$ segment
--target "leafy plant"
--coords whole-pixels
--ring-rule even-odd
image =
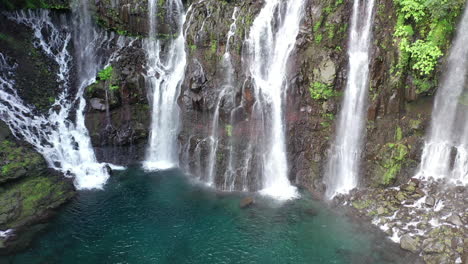
[[[100,80],[105,81],[111,78],[111,77],[113,73],[113,67],[111,66],[109,66],[105,68],[98,73],[98,76]]]
[[[412,61],[414,61],[412,68],[420,73],[420,75],[427,75],[431,73],[435,68],[437,61],[443,54],[439,47],[438,47],[431,42],[426,42],[422,40],[418,40],[406,49],[410,54]]]
[[[326,100],[337,95],[337,93],[333,90],[331,85],[329,85],[319,82],[314,82],[310,85],[309,90],[310,94],[313,100]]]

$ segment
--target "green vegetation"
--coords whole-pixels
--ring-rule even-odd
[[[228,124],[225,126],[226,135],[227,133],[228,137],[232,137],[232,133],[233,129],[232,125]]]
[[[98,76],[100,80],[105,81],[111,78],[113,73],[113,67],[111,66],[109,66],[98,72]]]
[[[399,60],[396,70],[397,75],[401,74],[409,69],[414,71],[414,83],[417,88],[417,92],[421,93],[429,91],[435,84],[431,79],[439,58],[442,57],[450,44],[452,34],[454,30],[457,19],[464,5],[464,0],[393,0],[397,8],[397,21],[394,32],[394,36],[399,46],[400,53]]]
[[[0,142],[0,182],[11,178],[15,178],[23,176],[27,170],[40,166],[43,161],[39,154],[28,150],[23,147],[21,147],[10,141],[6,140]]]
[[[115,91],[119,90],[120,87],[117,85],[110,85],[109,88],[111,91]]]
[[[371,206],[373,202],[372,200],[356,200],[358,201],[353,201],[352,203],[353,207],[359,210],[361,210],[367,208]]]
[[[323,35],[320,33],[319,33],[314,36],[315,38],[315,42],[318,44],[320,44],[323,39]]]
[[[108,84],[107,88],[108,87],[111,92],[119,91],[120,87],[119,81],[115,78],[115,75],[114,68],[110,65],[98,72],[98,74],[96,82],[90,85],[86,90],[88,93],[92,93],[98,89],[102,89],[103,88]],[[100,81],[103,81],[105,85],[103,87],[100,85]]]
[[[213,39],[211,41],[210,50],[212,54],[216,54],[218,46],[217,44],[217,40]]]
[[[407,157],[409,151],[407,146],[403,144],[397,143],[390,143],[386,145],[386,149],[390,152],[390,157],[384,162],[383,167],[385,168],[385,172],[381,180],[380,184],[384,185],[388,185],[394,182],[398,173],[400,172],[402,165],[405,161]]]
[[[309,90],[310,94],[313,100],[326,100],[332,97],[334,97],[338,95],[338,93],[333,90],[331,85],[329,85],[319,82],[314,82],[310,85]]]
[[[73,191],[69,182],[61,180],[59,182],[55,176],[32,175],[25,178],[10,185],[0,193],[0,213],[7,217],[3,218],[1,224],[10,228],[14,228],[25,224],[41,216],[48,210],[56,207],[62,204],[73,195]]]
[[[407,161],[407,159],[409,152],[409,147],[402,142],[403,138],[403,135],[401,127],[397,126],[395,133],[395,143],[390,143],[386,144],[380,152],[381,165],[382,169],[382,175],[380,178],[378,183],[385,186],[391,184],[396,180],[396,176],[399,174],[403,164]]]

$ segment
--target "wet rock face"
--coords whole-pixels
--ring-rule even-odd
[[[145,72],[144,68],[146,57],[140,41],[136,40],[133,45],[125,48],[118,53],[119,59],[112,62],[111,69],[106,69],[111,73],[109,79],[100,80],[88,87],[85,96],[88,101],[88,109],[86,115],[86,123],[98,160],[113,163],[126,165],[140,161],[144,158],[144,152],[149,132],[150,118],[151,113],[147,96],[144,76]]]
[[[202,3],[195,3],[187,17],[186,32],[186,37],[188,57],[185,79],[182,85],[179,101],[182,117],[182,126],[179,138],[181,163],[185,165],[185,169],[196,177],[206,177],[209,163],[211,144],[210,137],[214,130],[219,137],[217,154],[215,158],[217,176],[215,180],[216,185],[221,188],[226,188],[225,174],[230,158],[228,147],[231,143],[236,145],[233,156],[244,157],[248,142],[251,136],[249,122],[251,108],[253,97],[248,84],[247,69],[242,67],[241,57],[245,49],[244,42],[251,24],[260,7],[257,1],[232,1],[228,3],[214,0],[209,0]],[[238,7],[235,33],[230,40],[229,51],[232,70],[230,70],[223,56],[227,51],[227,35],[233,22],[232,16],[236,7]],[[227,84],[227,73],[232,72],[232,89],[220,100],[221,91]],[[246,169],[237,166],[228,174],[235,178],[242,173],[246,173]],[[219,105],[217,127],[212,127],[217,105]],[[242,188],[242,182],[237,181],[231,185],[236,189]],[[257,185],[254,179],[250,179],[249,185],[254,191]],[[251,162],[256,162],[254,157]]]
[[[42,113],[46,113],[54,103],[56,95],[59,94],[60,88],[56,80],[57,78],[56,74],[58,66],[54,61],[43,53],[40,48],[36,48],[34,44],[36,40],[31,29],[8,19],[4,13],[0,12],[0,49],[1,52],[11,58],[17,66],[15,75],[16,89],[21,98],[28,104],[35,106],[36,110]],[[60,17],[64,18],[63,15],[53,15],[54,20]]]
[[[182,126],[179,136],[181,161],[189,172],[204,171],[199,167],[206,167],[209,150],[207,139],[212,133],[213,118],[220,93],[225,82],[227,69],[223,62],[227,38],[235,6],[239,8],[235,34],[230,41],[230,52],[233,70],[234,95],[220,103],[218,127],[220,138],[218,146],[221,153],[226,152],[233,135],[241,135],[246,142],[248,138],[246,130],[255,125],[251,123],[251,111],[255,101],[249,81],[247,70],[242,67],[241,59],[246,51],[244,42],[252,22],[262,6],[262,1],[253,0],[228,2],[209,0],[204,2],[186,1],[185,6],[192,4],[192,11],[186,18],[187,67],[178,102],[181,110]],[[338,116],[348,70],[347,45],[352,2],[309,0],[306,5],[304,18],[294,51],[290,60],[285,114],[288,158],[291,181],[314,192],[318,197],[326,190],[323,181],[329,146],[335,132],[335,123]],[[384,0],[379,5],[385,12],[375,12],[374,43],[372,53],[367,130],[363,131],[367,136],[362,157],[361,186],[385,187],[403,183],[412,175],[419,161],[422,141],[431,111],[432,97],[410,96],[406,89],[407,75],[395,75],[392,70],[398,61],[398,46],[394,40],[393,31],[396,21],[395,7],[392,0]],[[110,132],[102,125],[107,123],[103,107],[104,97],[103,93],[95,97],[101,100],[89,113],[98,118],[88,122],[94,143],[98,148],[98,152],[132,145],[147,135],[148,120],[129,121],[126,117],[113,117],[116,112],[139,113],[149,119],[143,110],[137,112],[133,103],[129,111],[116,95],[111,94],[116,103],[110,102],[112,123],[128,124]],[[147,23],[147,1],[125,0],[114,6],[110,0],[96,0],[97,13],[103,26],[126,35],[146,35],[148,30]],[[145,70],[121,68],[118,72],[122,80],[143,87],[141,79]],[[220,154],[216,159],[216,166],[219,171],[225,171],[228,157]],[[159,29],[163,33],[170,28],[166,21],[162,21]],[[230,123],[233,119],[239,128],[231,131]],[[121,57],[132,61],[133,53]],[[130,65],[138,64],[145,65],[143,58]],[[241,149],[246,146],[240,144],[237,156],[242,156]],[[164,8],[160,8],[160,17],[164,17]],[[146,91],[141,91],[137,97],[142,98]],[[140,154],[134,156],[135,160],[142,156],[140,147]]]
[[[0,3],[0,10],[13,10],[29,8],[29,9],[34,8],[57,9],[57,10],[62,9],[68,9],[70,5],[71,0],[2,0]]]
[[[100,0],[96,0],[96,11],[98,15],[98,23],[105,27],[113,30],[122,35],[129,35],[136,36],[147,35],[149,30],[148,17],[148,0],[142,0],[138,1],[132,0],[122,0],[118,1]]]

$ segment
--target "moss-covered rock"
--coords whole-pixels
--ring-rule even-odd
[[[13,59],[17,66],[15,77],[15,86],[17,91],[20,96],[27,104],[34,105],[39,111],[46,112],[55,101],[55,99],[59,92],[59,86],[56,75],[58,66],[54,61],[43,53],[41,49],[35,46],[35,40],[34,35],[31,29],[8,19],[3,13],[0,13],[0,49],[2,53]]]
[[[14,236],[5,238],[0,238],[0,254],[7,253],[15,249],[20,249],[27,245],[33,237],[35,232],[40,230],[38,223],[43,222],[44,219],[50,216],[54,209],[58,207],[74,196],[75,192],[71,179],[67,179],[58,173],[47,168],[47,165],[44,159],[28,145],[19,142],[9,133],[3,133],[4,138],[0,138],[0,230],[4,230],[13,229]],[[5,126],[3,122],[0,122],[0,126]]]
[[[34,221],[48,213],[48,210],[56,208],[68,200],[74,195],[73,188],[69,181],[55,175],[40,174],[34,175],[38,171],[32,171],[29,176],[21,180],[2,186],[0,193],[0,229],[16,229]]]
[[[20,146],[13,142],[9,140],[0,141],[0,184],[10,180],[19,178],[28,175],[28,171],[35,170],[42,170],[46,168],[43,158],[37,153],[26,149],[25,147]]]

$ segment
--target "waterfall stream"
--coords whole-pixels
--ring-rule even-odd
[[[293,0],[285,2],[278,0],[266,0],[264,6],[254,21],[247,40],[250,64],[249,71],[252,79],[256,101],[253,108],[252,119],[262,123],[262,137],[258,143],[263,151],[262,158],[261,193],[281,199],[287,199],[297,196],[296,188],[291,185],[288,178],[288,169],[285,138],[284,109],[285,94],[287,90],[287,64],[289,56],[294,48],[303,14],[305,0]]]
[[[97,162],[84,121],[84,109],[86,104],[83,94],[86,87],[93,82],[98,70],[110,60],[99,58],[96,54],[96,50],[109,48],[111,42],[116,42],[122,45],[129,45],[118,40],[112,35],[97,32],[92,25],[91,17],[87,6],[77,1],[73,8],[73,20],[72,27],[68,27],[68,23],[54,24],[48,10],[24,11],[8,14],[8,18],[32,29],[35,39],[34,46],[39,49],[58,65],[57,80],[61,91],[47,114],[38,114],[34,106],[29,105],[22,100],[14,88],[14,82],[11,74],[15,66],[2,54],[1,66],[2,72],[7,69],[8,75],[3,74],[0,90],[0,116],[8,125],[16,137],[20,137],[32,145],[39,153],[43,155],[50,167],[60,171],[69,177],[74,177],[75,186],[80,189],[102,188],[109,176],[105,164]],[[77,86],[76,89],[71,81],[73,55],[68,51],[73,37],[76,58],[77,72]],[[114,55],[109,58],[114,59]]]
[[[331,147],[330,152],[325,179],[327,187],[326,196],[330,198],[339,193],[346,193],[357,186],[363,140],[363,134],[365,134],[365,114],[367,102],[369,75],[369,68],[371,37],[371,30],[374,4],[374,0],[365,1],[355,0],[353,6],[353,12],[351,20],[351,26],[348,51],[349,61],[349,69],[343,103],[338,119],[336,136],[334,142]]]
[[[144,167],[149,170],[162,169],[178,166],[178,154],[177,139],[180,123],[179,108],[177,104],[177,98],[180,92],[180,85],[184,78],[186,62],[185,39],[183,29],[186,17],[184,10],[183,4],[181,0],[171,0],[165,2],[167,14],[165,19],[173,19],[176,25],[177,30],[170,33],[170,38],[172,38],[164,49],[162,41],[158,39],[157,19],[158,13],[158,0],[149,0],[149,6],[150,36],[145,45],[148,60],[146,81],[152,104],[152,117],[149,143]]]
[[[468,31],[468,9],[465,8],[464,14],[457,28],[457,35],[453,43],[448,60],[448,66],[443,78],[441,85],[437,92],[433,109],[430,130],[423,151],[420,170],[417,176],[423,178],[447,178],[455,183],[467,185],[468,181],[468,119],[466,116],[467,106],[463,99],[468,95],[466,88],[466,77],[468,65],[468,34],[464,33]],[[457,152],[454,160],[452,163],[452,152]]]
[[[216,154],[218,150],[219,138],[219,114],[222,103],[226,101],[230,101],[230,105],[234,103],[234,99],[235,93],[232,76],[234,70],[232,64],[230,50],[230,44],[231,38],[235,35],[236,29],[238,7],[235,7],[232,16],[232,22],[229,28],[229,31],[227,35],[226,46],[225,52],[222,59],[222,66],[225,73],[224,79],[224,83],[221,91],[219,94],[217,102],[215,107],[215,111],[212,124],[212,129],[210,138],[211,144],[208,166],[208,185],[214,185],[216,173]],[[229,188],[225,183],[224,190],[232,190],[230,184]],[[227,126],[231,126],[230,124]]]

